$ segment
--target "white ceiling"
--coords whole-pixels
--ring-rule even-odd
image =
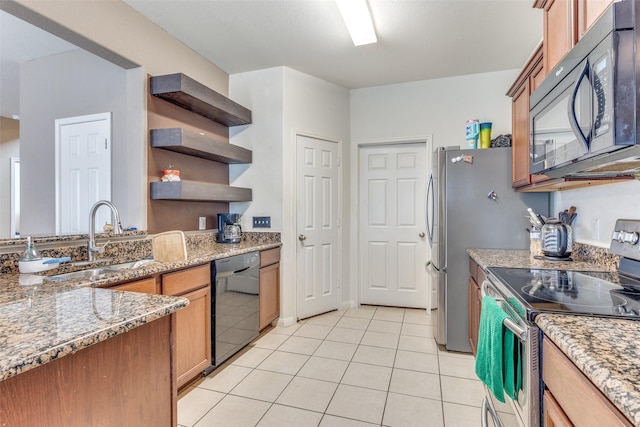
[[[533,0],[368,0],[378,38],[377,44],[354,47],[333,0],[123,0],[128,4],[228,73],[232,74],[284,65],[348,88],[356,88],[509,69],[521,68],[542,38],[542,10],[532,8]]]
[[[348,88],[357,88],[453,76],[521,68],[542,38],[542,10],[532,8],[533,0],[368,0],[378,36],[378,44],[354,47],[333,0],[123,0],[128,4],[229,74],[233,74],[279,66],[286,66]],[[0,115],[7,117],[18,113],[18,70],[21,62],[70,50],[77,48],[0,10]]]

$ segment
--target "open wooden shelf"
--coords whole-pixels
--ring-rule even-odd
[[[151,94],[200,115],[227,126],[233,126],[250,124],[252,119],[250,110],[240,105],[219,93],[181,73],[151,77],[150,82]]]
[[[240,202],[252,200],[252,190],[247,188],[233,187],[226,185],[196,181],[180,180],[182,181],[154,182],[150,182],[150,196],[152,200],[168,200],[191,201],[214,202]]]
[[[164,129],[152,129],[150,132],[151,147],[159,148],[188,155],[229,164],[252,163],[252,154],[251,150],[230,144],[224,141],[220,141],[197,132],[191,131],[181,128],[168,128]]]

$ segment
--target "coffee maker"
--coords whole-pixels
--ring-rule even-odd
[[[218,229],[217,242],[222,243],[239,243],[242,235],[242,230],[239,224],[241,215],[232,213],[223,213],[218,215]]]

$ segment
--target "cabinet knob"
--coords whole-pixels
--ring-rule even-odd
[[[306,240],[306,236],[302,234],[301,235],[300,234],[298,238],[301,242],[302,241]]]
[[[420,238],[424,238],[425,237],[425,233],[424,232],[420,232],[419,235]]]

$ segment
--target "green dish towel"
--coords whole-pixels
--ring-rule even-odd
[[[499,402],[505,402],[505,390],[510,398],[515,399],[521,386],[520,363],[520,345],[519,341],[512,332],[506,329],[503,325],[504,320],[509,317],[492,297],[486,296],[482,298],[482,305],[475,370],[477,375],[487,386]]]

